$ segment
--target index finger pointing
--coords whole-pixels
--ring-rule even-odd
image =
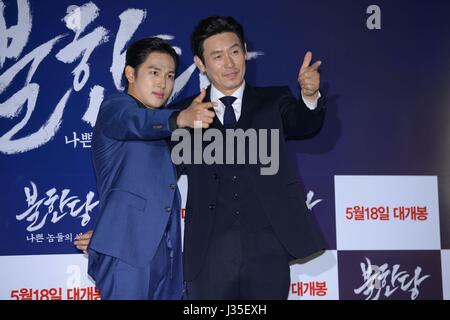
[[[308,67],[310,64],[312,60],[312,53],[313,52],[309,51],[305,54],[304,59],[301,67],[301,71],[302,70]]]

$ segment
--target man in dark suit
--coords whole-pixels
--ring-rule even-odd
[[[226,129],[271,129],[279,130],[279,167],[278,173],[271,175],[261,175],[261,164],[185,164],[188,180],[188,188],[185,223],[184,255],[184,274],[188,299],[286,299],[289,293],[290,279],[289,261],[296,258],[305,258],[324,249],[324,241],[308,211],[300,191],[298,179],[289,167],[285,139],[302,137],[318,132],[323,123],[325,113],[319,91],[320,77],[318,70],[320,60],[311,65],[312,53],[306,54],[298,75],[298,80],[301,87],[301,95],[299,99],[294,98],[288,87],[253,87],[245,82],[246,52],[242,26],[232,17],[213,16],[200,21],[192,34],[191,41],[195,62],[200,71],[208,77],[211,86],[197,98],[188,98],[173,107],[182,110],[188,107],[192,109],[203,100],[215,102],[215,116],[206,120],[201,127],[218,129],[225,134]],[[182,118],[175,113],[170,117],[177,122],[178,127],[187,127]],[[199,112],[203,112],[199,105]]]

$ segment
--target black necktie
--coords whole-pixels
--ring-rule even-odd
[[[234,128],[236,125],[236,118],[234,110],[232,106],[232,104],[237,98],[233,96],[225,96],[221,98],[220,97],[221,102],[225,105],[225,109],[223,121],[223,124],[225,128]]]

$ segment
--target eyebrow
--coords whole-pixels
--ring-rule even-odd
[[[163,70],[159,67],[154,65],[151,65],[146,68],[148,69],[153,69],[158,71],[162,71]],[[168,73],[175,73],[175,70],[169,70]]]
[[[212,55],[216,54],[221,53],[225,50],[217,50],[213,51],[209,54]],[[236,43],[232,45],[229,49],[232,49],[236,47],[240,47],[238,43]]]

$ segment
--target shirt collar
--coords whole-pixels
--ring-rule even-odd
[[[212,84],[211,83],[210,100],[213,101],[217,101],[221,98],[225,96],[222,92],[221,92]],[[245,87],[245,80],[244,80],[240,87],[234,91],[231,95],[237,98],[237,100],[242,101],[244,89]]]
[[[127,93],[130,97],[134,99],[137,104],[140,108],[149,109],[155,109],[157,108],[147,106],[138,99],[132,95]]]

